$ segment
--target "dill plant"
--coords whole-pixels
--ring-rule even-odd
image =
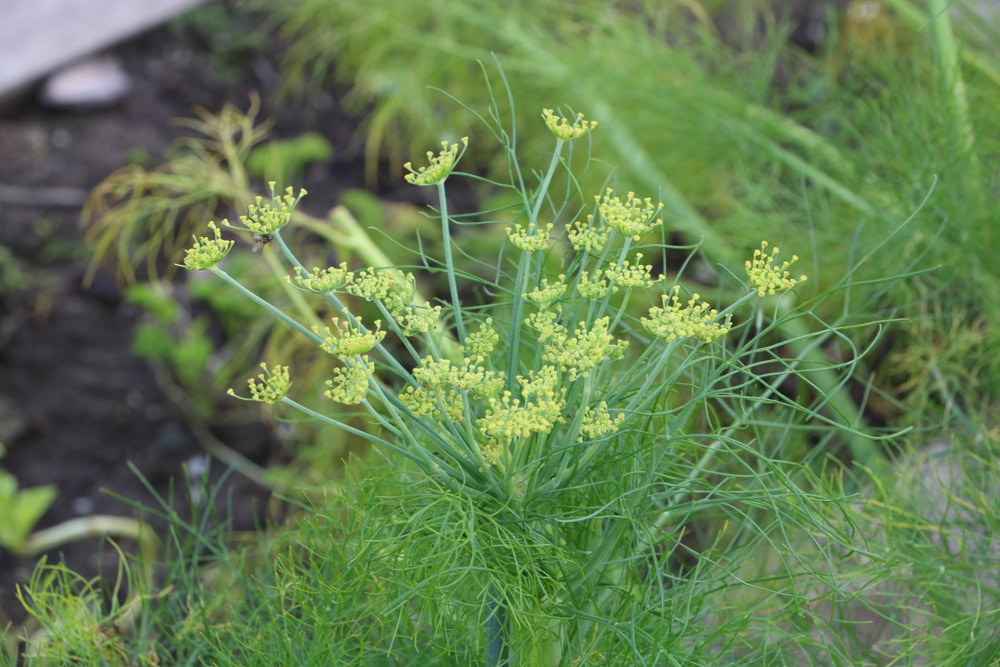
[[[825,535],[826,544],[850,546],[850,538],[830,516],[837,505],[814,492],[818,484],[808,465],[849,429],[830,408],[819,377],[850,375],[854,361],[809,364],[784,356],[791,345],[817,346],[832,332],[793,293],[806,276],[791,272],[797,259],[764,242],[740,270],[722,273],[731,301],[712,304],[693,289],[667,240],[662,203],[612,186],[597,193],[582,192],[577,174],[591,166],[586,144],[597,123],[544,109],[541,117],[555,139],[547,167],[528,175],[517,161],[514,127],[505,128],[496,104],[481,121],[507,154],[509,182],[486,181],[512,202],[490,223],[506,225],[506,239],[493,262],[491,279],[458,270],[462,226],[472,219],[449,212],[447,184],[464,175],[456,170],[470,139],[444,143],[422,166],[405,165],[407,182],[436,190],[444,258],[421,257],[417,267],[446,276],[449,294],[440,302],[423,298],[411,266],[305,268],[282,236],[304,192],[288,188],[257,199],[238,223],[209,223],[209,234],[196,238],[182,262],[187,270],[209,270],[329,354],[328,406],[306,406],[295,399],[294,375],[286,364],[264,362],[244,398],[294,410],[372,442],[406,482],[393,498],[360,499],[354,511],[381,519],[331,542],[331,553],[358,549],[317,581],[302,581],[325,556],[317,550],[300,559],[290,546],[284,582],[275,588],[308,630],[310,656],[325,655],[341,664],[371,664],[375,653],[394,663],[416,650],[419,664],[553,665],[650,664],[725,656],[743,661],[780,651],[756,639],[797,605],[796,580],[828,576],[824,558],[800,557],[788,534]],[[221,235],[225,228],[242,230],[275,246],[291,267],[290,283],[324,301],[338,314],[328,326],[307,326],[244,287],[223,268],[234,243]],[[765,544],[777,559],[752,587],[783,599],[766,619],[756,619],[720,591],[741,587],[743,561]],[[347,590],[384,600],[383,614],[370,628],[355,614],[334,615]],[[780,341],[779,334],[804,317],[821,330]],[[796,463],[786,460],[807,436],[822,445]],[[341,418],[348,409],[362,409],[369,420],[363,430]],[[250,645],[240,649],[239,664],[254,664]],[[810,634],[782,641],[810,648]],[[347,304],[368,301],[375,318]],[[362,581],[348,581],[361,562]],[[295,593],[316,592],[309,604]]]

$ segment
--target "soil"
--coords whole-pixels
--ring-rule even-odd
[[[82,281],[90,259],[80,220],[81,204],[89,190],[143,149],[155,164],[181,131],[170,120],[190,116],[197,105],[216,112],[227,102],[246,108],[251,90],[270,100],[277,78],[273,64],[261,53],[219,53],[219,45],[201,27],[175,24],[152,31],[114,49],[133,79],[133,90],[115,107],[101,110],[50,110],[39,105],[31,95],[0,112],[0,251],[9,250],[7,259],[0,253],[0,279],[24,278],[23,285],[0,285],[0,440],[7,449],[0,466],[15,475],[21,488],[53,484],[59,495],[38,525],[40,529],[77,517],[99,514],[136,516],[135,506],[118,498],[157,505],[131,463],[157,493],[167,497],[172,486],[182,490],[185,470],[196,476],[207,458],[188,417],[169,400],[150,366],[129,351],[140,313],[124,301],[110,270],[100,272],[87,287]],[[275,136],[295,136],[308,128],[324,132],[336,146],[347,146],[357,124],[338,110],[331,95],[305,108],[276,107],[265,101],[262,116],[275,119]],[[234,530],[252,529],[261,520],[266,491],[240,475],[227,475],[221,490],[218,509]],[[254,423],[213,429],[215,437],[262,466],[280,463],[284,454],[268,428]],[[329,207],[341,188],[362,186],[362,158],[340,153],[337,163],[307,174],[313,207]],[[0,627],[23,622],[25,613],[13,596],[15,584],[26,582],[39,557],[18,557],[0,548]],[[99,537],[67,544],[46,555],[89,577],[114,566],[114,553]],[[182,517],[191,511],[185,493],[176,493],[175,509]],[[225,467],[215,462],[207,475],[217,481]]]

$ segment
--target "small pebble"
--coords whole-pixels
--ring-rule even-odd
[[[69,66],[50,76],[45,82],[40,93],[41,103],[53,108],[81,108],[90,109],[110,106],[120,101],[130,91],[132,83],[120,60],[112,56],[93,56]]]
[[[73,499],[71,503],[72,510],[79,515],[88,515],[93,513],[94,509],[94,503],[92,499],[86,496],[82,496]]]

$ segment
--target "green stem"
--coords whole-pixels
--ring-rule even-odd
[[[512,298],[511,323],[511,340],[509,348],[512,352],[508,357],[508,365],[506,381],[507,390],[512,391],[516,384],[516,377],[518,373],[518,355],[521,333],[523,326],[522,317],[524,301],[523,295],[526,291],[530,262],[530,255],[522,251],[517,270]],[[547,170],[536,193],[534,202],[527,207],[529,229],[534,226],[537,230],[538,217],[547,192],[559,162],[559,158],[565,141],[557,140],[555,148]]]
[[[322,346],[326,342],[320,337],[279,309],[244,286],[238,281],[223,270],[214,266],[210,271],[235,288],[242,294],[274,316],[318,345]]]
[[[458,291],[452,249],[452,242],[450,232],[450,221],[447,206],[446,189],[443,181],[436,184],[438,193],[443,245],[446,269],[449,286],[456,329],[459,343],[464,344],[466,336],[461,306]]]

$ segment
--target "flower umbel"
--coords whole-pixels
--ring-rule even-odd
[[[314,268],[310,273],[297,275],[293,278],[297,284],[306,290],[317,293],[325,293],[343,291],[352,283],[354,275],[347,267],[347,263],[343,262],[337,267],[330,267],[322,269]]]
[[[381,330],[381,321],[375,320],[375,330],[362,328],[359,317],[356,324],[349,324],[343,327],[337,319],[333,321],[335,332],[331,331],[329,327],[324,327],[322,333],[316,327],[313,331],[324,338],[323,350],[335,356],[342,358],[366,354],[382,341],[385,336],[386,332]]]
[[[569,382],[575,380],[579,377],[588,377],[590,370],[597,366],[606,359],[621,359],[629,341],[617,339],[608,332],[610,317],[598,318],[588,330],[586,322],[580,322],[571,337],[565,326],[560,323],[557,316],[549,310],[529,315],[525,321],[538,332],[538,341],[545,343],[542,360],[556,365],[561,369],[567,371]]]
[[[643,256],[641,253],[636,253],[636,263],[633,267],[627,259],[620,264],[612,264],[604,272],[605,277],[614,285],[629,288],[651,287],[655,282],[651,277],[652,265],[644,265],[640,263]]]
[[[625,418],[625,414],[621,413],[613,417],[609,413],[606,401],[601,401],[595,408],[585,407],[578,441],[582,441],[587,438],[594,439],[617,432]]]
[[[261,363],[260,368],[264,371],[255,378],[251,378],[246,381],[251,395],[249,399],[244,399],[272,404],[282,399],[286,396],[291,384],[288,367],[279,365],[269,370],[266,363]],[[227,394],[240,399],[233,389],[229,389]]]
[[[214,239],[206,236],[195,237],[194,245],[185,251],[185,256],[183,266],[189,270],[204,270],[213,268],[227,255],[234,245],[234,241],[221,239],[221,231],[214,222],[209,222],[208,227],[214,234]],[[223,226],[229,225],[227,221],[223,221]]]
[[[506,229],[508,237],[515,246],[525,252],[535,252],[547,248],[549,243],[551,232],[555,225],[551,222],[544,225],[526,227],[518,225],[512,225]]]
[[[638,240],[645,233],[662,223],[662,219],[658,218],[658,214],[664,207],[663,203],[654,204],[650,198],[640,199],[632,192],[628,192],[624,202],[616,196],[612,196],[613,190],[608,188],[604,196],[596,196],[600,215],[609,226],[626,236]]]
[[[511,392],[506,391],[499,397],[494,397],[489,400],[489,407],[476,423],[483,433],[493,439],[504,441],[528,437],[534,433],[549,433],[557,423],[563,421],[562,411],[565,406],[565,390],[557,387],[558,381],[555,368],[551,366],[543,366],[537,373],[531,372],[528,377],[518,376],[517,380],[521,384],[523,401],[512,396]]]
[[[436,157],[430,150],[426,153],[429,165],[425,167],[421,167],[415,171],[412,167],[412,162],[407,162],[402,166],[411,173],[404,175],[405,180],[412,184],[420,186],[433,185],[442,182],[450,175],[461,156],[458,143],[449,145],[446,141],[441,141],[442,149]],[[461,138],[462,153],[468,145],[468,137]]]
[[[284,195],[278,196],[275,192],[275,181],[268,182],[270,193],[270,201],[265,202],[263,197],[259,196],[255,197],[254,203],[248,206],[248,214],[239,217],[245,229],[256,235],[267,238],[288,224],[293,211],[302,197],[307,194],[304,189],[300,189],[298,194],[294,195],[292,187],[286,188]],[[225,226],[234,227],[226,221]]]
[[[729,322],[719,323],[714,321],[718,316],[718,311],[705,302],[698,303],[699,294],[693,294],[687,304],[683,306],[678,294],[680,287],[675,285],[672,294],[662,295],[663,307],[654,307],[649,310],[649,318],[641,318],[642,325],[650,333],[667,341],[675,340],[687,337],[695,337],[707,342],[726,334],[732,326]]]
[[[577,113],[572,124],[564,116],[557,114],[551,109],[543,109],[542,116],[546,125],[552,133],[558,139],[562,141],[571,141],[579,138],[585,135],[594,129],[597,125],[597,121],[588,121],[584,120],[584,114]]]
[[[344,367],[333,368],[333,378],[325,384],[330,388],[323,394],[331,400],[346,405],[355,405],[363,401],[368,390],[370,381],[374,372],[374,367],[366,355],[361,357],[347,360]]]
[[[566,276],[562,273],[554,284],[549,284],[548,278],[543,278],[540,286],[533,290],[524,294],[525,298],[537,304],[542,308],[546,308],[565,293],[567,289],[567,285],[565,281]]]
[[[807,280],[807,276],[802,275],[798,278],[793,278],[787,269],[798,260],[798,256],[793,255],[791,259],[783,262],[780,266],[776,264],[776,258],[779,253],[779,248],[775,247],[768,254],[767,249],[768,245],[767,241],[762,241],[760,248],[754,251],[753,259],[745,261],[745,267],[751,283],[757,290],[760,297],[772,295],[779,291],[784,291],[792,288],[799,282]]]

